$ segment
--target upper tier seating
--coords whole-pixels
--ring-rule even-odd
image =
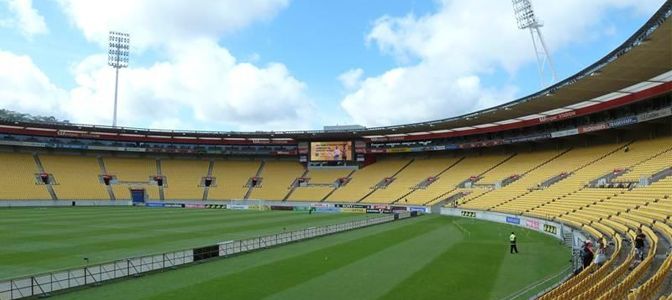
[[[473,176],[478,176],[489,170],[511,157],[511,155],[499,154],[490,154],[479,156],[468,156],[437,177],[435,182],[424,189],[419,189],[405,197],[409,204],[423,204],[427,203],[431,204],[442,200],[448,197],[448,193],[456,189],[457,185]]]
[[[52,199],[44,186],[37,184],[36,174],[40,173],[31,154],[21,153],[4,153],[0,152],[0,199],[14,200],[33,199]]]
[[[202,178],[206,176],[208,171],[209,161],[191,160],[161,160],[161,167],[162,175],[166,177],[166,182],[164,185],[164,198],[172,200],[199,200],[203,198],[204,187],[200,186]]]
[[[92,157],[61,155],[39,155],[41,161],[45,171],[52,174],[57,183],[53,187],[58,198],[63,200],[89,199],[94,200],[109,200],[110,198],[105,185],[99,181],[99,177],[102,173],[97,158]]]
[[[562,152],[560,151],[534,151],[536,152],[520,153],[490,171],[486,172],[478,182],[480,184],[494,184],[507,178],[516,175],[521,176],[526,172],[540,165],[558,155]]]
[[[341,202],[357,202],[374,190],[375,185],[382,181],[387,177],[392,177],[411,161],[410,159],[385,159],[356,171],[351,177],[350,182],[334,191],[326,200],[328,201]]]
[[[326,197],[330,192],[334,190],[334,186],[333,185],[339,178],[346,177],[354,171],[351,169],[334,169],[327,168],[323,169],[312,169],[307,173],[305,177],[310,179],[308,186],[302,187],[297,187],[287,200],[294,201],[320,201]]]
[[[632,143],[629,147],[631,149],[627,152],[621,149],[601,159],[595,161],[591,164],[577,171],[571,176],[555,185],[562,186],[564,190],[556,190],[557,193],[546,195],[552,199],[545,198],[548,201],[556,200],[541,207],[530,207],[527,214],[544,217],[551,215],[555,215],[560,211],[565,211],[578,208],[593,201],[599,200],[613,194],[615,190],[609,189],[603,189],[587,188],[586,185],[591,181],[611,172],[616,169],[624,169],[636,164],[662,152],[660,148],[656,147],[657,141],[653,140],[643,140]]]
[[[635,166],[622,175],[612,180],[615,182],[638,182],[641,176],[650,176],[662,170],[670,167],[670,161],[672,161],[672,138],[663,138],[661,139],[652,141],[650,147],[662,149],[667,149],[667,151],[660,154]]]
[[[431,176],[435,176],[440,172],[447,168],[458,160],[454,158],[433,158],[431,159],[415,159],[411,164],[398,174],[395,177],[394,181],[385,188],[378,189],[365,199],[367,203],[390,203],[411,192],[417,184]],[[404,200],[399,203],[404,203]]]
[[[517,189],[521,194],[515,195],[510,195],[509,198],[502,197],[493,201],[483,201],[482,205],[475,201],[472,205],[481,208],[490,208],[499,205],[496,210],[507,212],[520,212],[530,209],[576,189],[571,187],[577,186],[581,187],[591,180],[593,175],[586,177],[575,176],[572,172],[583,167],[615,150],[624,145],[610,145],[588,147],[577,147],[573,149],[552,161],[526,175],[530,179],[535,179],[531,182],[524,181],[518,185],[512,185],[502,189],[502,193],[507,193],[511,190]],[[535,188],[544,181],[563,172],[570,174],[570,176],[546,188],[539,189],[527,190],[529,188]],[[520,184],[529,184],[522,189]]]
[[[249,179],[255,176],[262,162],[250,160],[246,161],[222,160],[217,160],[214,164],[212,175],[215,179],[215,184],[209,188],[208,197],[209,200],[236,200],[243,199],[249,188],[247,185]]]
[[[249,199],[268,200],[283,200],[290,190],[292,184],[296,178],[301,177],[305,170],[302,164],[295,161],[266,161],[260,176],[262,178],[261,185],[252,189]]]
[[[509,199],[516,195],[520,195],[528,191],[529,188],[559,173],[555,166],[553,166],[554,158],[562,153],[562,151],[541,151],[530,153],[520,153],[508,161],[484,175],[484,178],[479,181],[479,184],[488,178],[494,178],[498,181],[510,176],[515,175],[521,176],[518,179],[503,187],[498,189],[494,189],[481,195],[474,194],[462,199],[463,206],[469,208],[486,209],[494,204],[502,201],[502,199]],[[491,184],[495,183],[490,181]]]

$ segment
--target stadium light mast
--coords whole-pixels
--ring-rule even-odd
[[[109,36],[108,61],[108,65],[114,68],[116,72],[115,83],[114,98],[113,127],[117,127],[117,108],[119,69],[128,67],[129,59],[130,38],[128,33],[125,33],[110,31]]]
[[[547,72],[550,72],[551,82],[549,85],[557,81],[555,69],[552,60],[545,43],[540,28],[544,25],[536,17],[531,4],[530,0],[512,0],[515,15],[517,23],[519,29],[529,29],[531,35],[538,66],[538,70],[542,87],[545,85],[548,78]]]

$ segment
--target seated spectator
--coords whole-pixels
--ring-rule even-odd
[[[645,249],[645,245],[646,237],[643,233],[641,228],[639,228],[635,239],[635,248],[637,256],[640,261],[644,259]]]
[[[598,247],[596,251],[596,254],[594,263],[600,266],[601,266],[605,263],[607,259],[606,250],[606,244],[603,238],[598,243]]]
[[[584,244],[581,254],[583,269],[585,269],[590,265],[594,258],[594,253],[592,247],[592,242],[588,239]]]

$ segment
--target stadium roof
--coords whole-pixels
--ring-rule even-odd
[[[616,49],[603,58],[572,76],[552,86],[533,94],[498,106],[463,115],[440,120],[393,126],[371,128],[367,130],[388,130],[394,128],[401,132],[408,132],[426,129],[436,130],[442,128],[457,128],[507,120],[550,111],[593,99],[632,87],[623,93],[629,93],[652,86],[646,82],[655,78],[661,80],[672,76],[669,72],[672,68],[672,22],[668,21],[672,13],[672,1],[666,1],[664,5],[634,34]],[[638,83],[643,85],[634,88]],[[666,72],[667,76],[659,76]]]

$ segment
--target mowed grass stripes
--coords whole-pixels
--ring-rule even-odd
[[[53,270],[83,265],[85,256],[92,263],[96,263],[136,256],[189,248],[229,240],[240,239],[267,234],[293,230],[314,226],[339,223],[372,216],[349,214],[309,214],[305,212],[241,211],[198,209],[179,209],[120,207],[77,207],[73,208],[22,208],[0,209],[0,278],[10,278]]]
[[[56,296],[61,299],[307,299],[500,299],[520,290],[546,276],[557,273],[569,265],[570,252],[555,239],[536,232],[526,231],[506,225],[442,216],[424,216],[338,234],[174,270],[84,289]],[[508,235],[512,229],[518,232],[521,254],[513,255],[508,254]]]

